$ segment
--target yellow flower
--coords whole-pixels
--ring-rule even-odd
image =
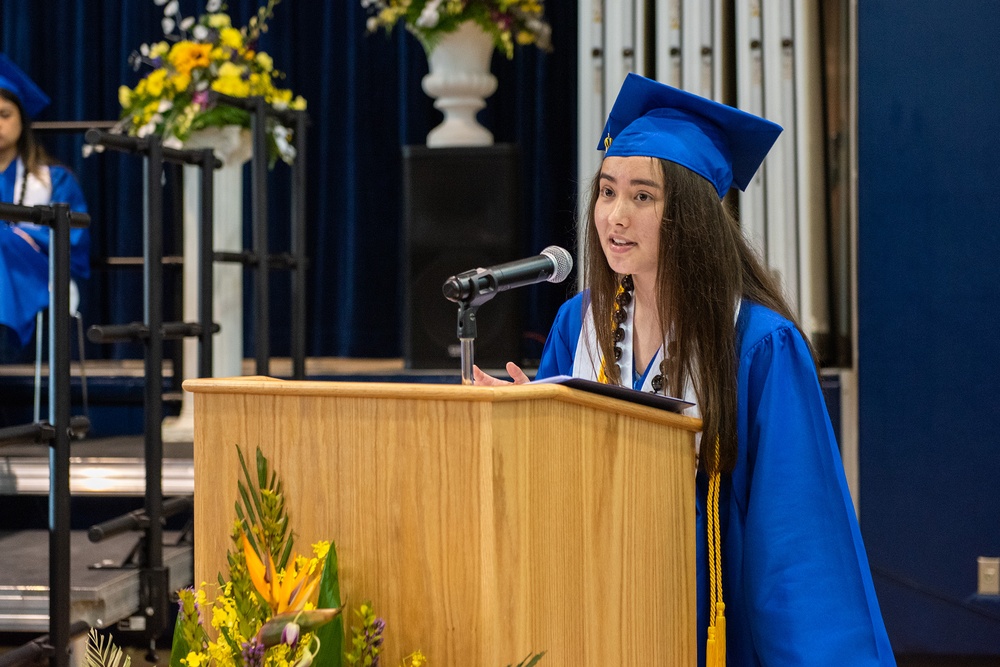
[[[301,111],[307,109],[307,103],[305,99],[299,94],[290,105],[290,109]]]
[[[170,84],[176,92],[181,92],[185,91],[190,83],[191,78],[189,74],[178,74],[170,78]]]
[[[285,89],[276,89],[273,93],[270,102],[277,107],[288,107],[291,101],[293,91]]]
[[[118,97],[120,106],[125,109],[131,106],[132,101],[133,91],[127,86],[121,85],[118,90]]]
[[[210,28],[219,29],[231,26],[231,20],[228,14],[222,13],[217,13],[208,15],[208,24]]]
[[[167,71],[163,68],[158,68],[150,73],[145,80],[145,90],[150,96],[159,97],[163,92]]]
[[[428,661],[425,655],[419,650],[418,650],[403,659],[403,667],[426,667]]]
[[[190,651],[187,655],[181,662],[189,667],[199,667],[207,662],[206,656],[198,652]]]
[[[169,52],[170,46],[166,41],[162,41],[153,45],[150,49],[149,57],[153,59],[161,57]]]
[[[170,51],[168,59],[178,73],[182,75],[189,75],[193,69],[209,67],[210,62],[209,55],[212,45],[195,43],[186,40],[176,43]]]
[[[516,40],[519,45],[529,45],[533,43],[535,39],[534,35],[528,31],[519,31],[516,36]]]
[[[221,29],[219,36],[219,40],[222,45],[238,51],[244,46],[243,41],[243,37],[239,30],[231,27]]]
[[[273,68],[273,60],[267,53],[263,52],[256,53],[255,59],[258,65],[266,72],[271,72]]]
[[[318,560],[323,561],[326,559],[330,548],[330,542],[326,540],[322,540],[311,545],[315,555]],[[290,98],[290,90],[289,93]]]
[[[242,79],[243,69],[231,62],[226,62],[219,66],[218,79],[211,84],[211,88],[221,93],[235,97],[247,97],[250,93],[250,83]]]

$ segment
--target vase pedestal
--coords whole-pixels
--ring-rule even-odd
[[[234,252],[243,250],[243,165],[250,159],[252,151],[249,132],[241,127],[233,127],[206,129],[185,142],[185,148],[213,148],[217,157],[223,161],[223,166],[213,173],[213,250]],[[220,331],[213,336],[212,377],[234,377],[242,375],[243,347],[243,266],[238,264],[223,263],[213,266],[213,322],[220,324]],[[200,286],[198,270],[199,244],[198,234],[200,198],[199,168],[184,165],[183,235],[184,239],[183,295],[183,319],[187,322],[198,321],[198,295]],[[183,391],[179,416],[163,419],[162,436],[164,442],[194,442],[194,410],[193,395]],[[198,377],[198,342],[194,337],[183,340],[183,369],[173,369],[186,379]]]
[[[467,21],[453,32],[443,35],[428,54],[429,72],[422,80],[422,87],[426,94],[435,99],[434,107],[444,113],[444,120],[427,135],[427,146],[431,148],[462,146],[488,146],[493,144],[493,134],[477,122],[476,113],[486,106],[485,98],[493,94],[497,87],[497,78],[490,73],[491,56],[494,48],[492,37],[473,21]]]

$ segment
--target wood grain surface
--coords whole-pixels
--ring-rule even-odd
[[[259,446],[283,479],[298,552],[308,552],[310,543],[327,538],[337,543],[342,591],[350,608],[370,599],[386,623],[385,660],[390,666],[418,648],[436,665],[504,665],[516,663],[531,652],[547,651],[542,665],[686,665],[695,663],[694,435],[700,421],[552,385],[495,388],[368,383],[291,382],[260,378],[185,381],[185,388],[195,393],[195,582],[212,581],[224,566],[234,512],[238,471],[236,445],[251,455]]]

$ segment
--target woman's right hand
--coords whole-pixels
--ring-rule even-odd
[[[513,380],[513,382],[498,379],[482,371],[478,366],[474,365],[473,368],[474,384],[485,386],[500,386],[514,384],[527,384],[530,380],[526,374],[513,362],[506,363],[506,370]]]

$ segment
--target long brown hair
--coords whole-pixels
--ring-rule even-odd
[[[30,120],[19,97],[8,89],[0,88],[0,97],[14,104],[20,116],[22,128],[17,144],[18,157],[22,160],[26,173],[37,173],[39,167],[52,164],[52,160],[42,146],[35,139]]]
[[[709,472],[718,436],[720,472],[731,472],[736,462],[737,370],[736,309],[741,299],[747,299],[768,307],[794,323],[794,316],[776,281],[743,236],[737,220],[706,179],[673,162],[652,158],[659,162],[664,183],[665,205],[661,223],[657,275],[660,328],[676,342],[677,352],[669,356],[666,369],[668,393],[681,395],[686,384],[692,381],[703,419],[700,465]],[[607,262],[596,229],[594,214],[600,186],[598,173],[593,182],[585,238],[585,279],[590,291],[590,305],[595,318],[598,346],[603,359],[614,359],[613,330],[609,324],[615,296],[622,277],[614,273]],[[616,364],[604,365],[610,382],[621,382]]]

